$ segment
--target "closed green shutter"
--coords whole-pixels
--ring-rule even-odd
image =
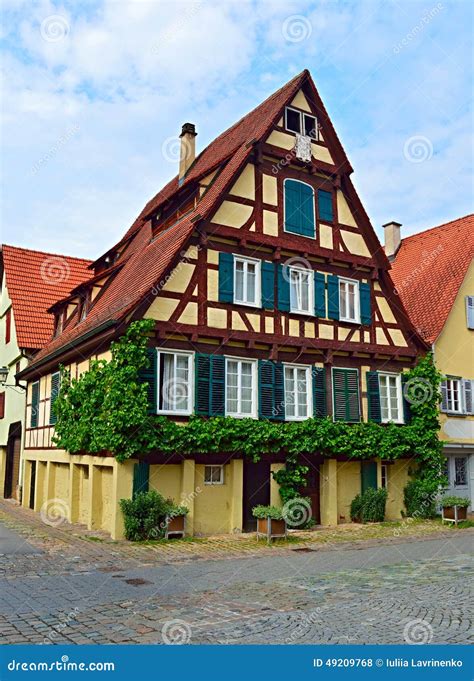
[[[370,284],[361,282],[359,286],[360,294],[361,323],[364,325],[371,325],[372,320],[371,313],[371,291]]]
[[[204,416],[216,416],[225,414],[225,358],[222,356],[213,356],[206,354],[197,353],[195,357],[195,413]]]
[[[285,207],[285,231],[314,238],[315,228],[314,193],[311,186],[296,180],[287,179],[284,183]]]
[[[334,420],[339,421],[354,422],[360,422],[359,385],[357,369],[345,369],[333,368],[333,390],[334,412]]]
[[[329,274],[327,279],[328,301],[328,318],[336,320],[339,320],[339,279],[337,276]]]
[[[326,222],[333,222],[333,209],[332,194],[331,192],[320,189],[318,191],[318,200],[319,220]]]
[[[263,261],[262,264],[261,274],[262,282],[262,307],[265,309],[274,309],[274,295],[275,273],[275,265],[271,262]]]
[[[54,410],[54,405],[56,401],[59,394],[60,386],[60,372],[55,372],[51,377],[51,384],[50,407],[50,416],[49,421],[50,425],[56,424],[57,420],[57,416]]]
[[[219,301],[223,303],[232,303],[234,298],[233,286],[234,280],[234,262],[233,255],[225,252],[219,252]]]
[[[146,352],[149,366],[140,368],[138,375],[139,381],[147,384],[148,413],[152,414],[157,412],[157,353],[156,348],[147,348]]]
[[[324,274],[319,272],[315,272],[314,278],[315,286],[315,316],[326,318],[326,279]]]
[[[380,393],[378,373],[374,371],[370,371],[366,373],[368,408],[368,419],[372,421],[380,423],[381,421],[381,410]]]
[[[39,409],[39,383],[38,381],[32,384],[32,397],[31,408],[30,427],[35,429],[38,425]]]
[[[410,422],[412,418],[411,403],[407,400],[406,395],[407,394],[406,385],[409,380],[408,374],[401,374],[402,388],[402,397],[403,405],[404,423],[406,424]]]
[[[361,492],[363,493],[370,488],[377,489],[377,462],[361,462]]]
[[[134,465],[133,478],[133,497],[135,497],[138,493],[143,492],[147,492],[149,488],[149,464],[145,462],[139,462]]]
[[[284,266],[280,264],[278,267],[278,308],[280,311],[284,311],[288,312],[290,309],[290,290],[289,281],[288,268],[284,269]]]
[[[313,413],[315,418],[323,418],[327,416],[326,387],[326,371],[324,367],[312,367],[312,378],[313,400]]]
[[[259,418],[278,420],[284,420],[285,415],[284,402],[283,365],[269,360],[260,360],[258,365],[259,367],[259,383],[258,387],[259,409]]]

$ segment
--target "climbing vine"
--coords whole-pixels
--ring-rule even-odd
[[[390,460],[411,456],[421,465],[416,475],[428,485],[439,485],[443,472],[442,446],[438,439],[438,412],[440,376],[429,353],[420,359],[415,367],[408,372],[404,390],[411,408],[411,421],[405,425],[364,422],[357,424],[335,422],[330,418],[308,419],[301,422],[284,422],[226,417],[203,418],[192,415],[186,424],[177,424],[165,416],[148,415],[147,386],[139,380],[140,371],[148,366],[147,353],[148,335],[155,325],[152,319],[132,323],[123,337],[111,345],[111,361],[93,360],[89,369],[75,380],[63,369],[60,395],[54,404],[57,417],[55,442],[60,447],[72,452],[112,452],[120,462],[132,457],[142,457],[154,450],[167,454],[191,455],[222,452],[248,456],[256,462],[262,454],[285,452],[286,467],[274,474],[284,501],[296,495],[297,489],[304,484],[307,467],[300,464],[298,458],[301,453],[322,455],[326,457],[345,456],[352,459],[380,458]]]

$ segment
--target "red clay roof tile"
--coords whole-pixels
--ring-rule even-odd
[[[390,273],[398,294],[412,322],[422,336],[431,343],[435,341],[442,330],[470,264],[474,256],[474,215],[472,214],[403,239],[392,266]]]

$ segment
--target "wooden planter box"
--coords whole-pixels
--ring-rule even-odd
[[[287,528],[285,520],[275,520],[268,517],[266,518],[257,518],[257,539],[264,536],[269,541],[275,538],[287,538]]]
[[[445,520],[456,523],[459,521],[467,519],[467,507],[455,506],[448,506],[442,508],[442,519]]]
[[[186,515],[177,515],[173,516],[168,516],[166,519],[166,523],[165,538],[168,539],[171,537],[176,537],[183,538],[185,535],[185,525]]]

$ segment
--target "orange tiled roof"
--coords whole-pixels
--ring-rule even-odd
[[[406,238],[402,240],[401,245],[397,253],[390,273],[398,294],[412,322],[422,336],[431,343],[437,339],[444,325],[474,255],[474,215],[471,214]]]
[[[31,250],[7,245],[2,246],[3,263],[6,279],[7,290],[13,306],[13,314],[19,348],[40,349],[52,338],[54,317],[46,311],[57,299],[65,296],[68,292],[91,274],[87,268],[90,263],[89,260]]]

